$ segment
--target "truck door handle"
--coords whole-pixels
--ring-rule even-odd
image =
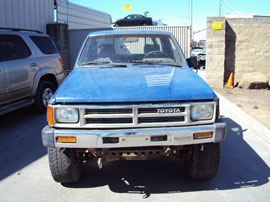
[[[31,63],[30,65],[31,67],[35,67],[38,66],[37,63]]]

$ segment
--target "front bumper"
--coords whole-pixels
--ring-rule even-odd
[[[158,128],[136,129],[129,129],[107,130],[67,129],[58,129],[45,126],[42,131],[42,142],[45,147],[74,148],[109,148],[132,147],[157,146],[186,145],[208,143],[216,143],[220,142],[224,140],[226,135],[226,123],[222,122],[218,122],[210,125],[192,126],[172,128]],[[213,138],[196,139],[193,138],[193,134],[200,132],[213,132]],[[68,136],[72,136],[76,137],[76,143],[63,143],[57,142],[57,137],[66,137]],[[116,137],[119,141],[116,143],[108,143],[104,142],[104,137]],[[153,137],[155,138],[159,136],[167,136],[166,140],[158,141],[153,141]]]

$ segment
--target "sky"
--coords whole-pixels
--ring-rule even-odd
[[[190,0],[121,0],[68,0],[71,2],[104,12],[110,14],[113,22],[126,16],[130,14],[143,14],[148,11],[148,16],[152,17],[154,21],[160,20],[161,19],[163,23],[170,25],[188,25],[190,21],[189,15],[190,7]],[[241,13],[248,13],[260,15],[270,15],[270,0],[221,0],[221,6],[223,15],[234,12]],[[206,28],[206,21],[207,17],[212,17],[219,16],[219,0],[192,0],[192,23],[193,31],[197,31],[202,30]],[[123,5],[130,4],[132,9],[129,11],[123,11]]]

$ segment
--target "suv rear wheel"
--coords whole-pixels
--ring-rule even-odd
[[[78,181],[80,177],[81,170],[81,166],[80,162],[76,159],[75,152],[73,149],[50,148],[48,148],[48,149],[48,155],[50,168],[53,179],[57,182],[64,183],[74,183]]]
[[[52,82],[48,81],[41,81],[38,87],[37,92],[35,99],[35,105],[37,110],[42,113],[45,113],[47,108],[48,103],[50,99],[54,93],[56,89],[56,87]]]
[[[208,144],[198,145],[194,145],[193,148],[193,152],[191,158],[187,160],[185,160],[185,167],[186,173],[191,179],[198,180],[206,180],[211,178],[215,176],[218,170],[219,163],[220,157],[220,144],[218,143],[206,143]]]

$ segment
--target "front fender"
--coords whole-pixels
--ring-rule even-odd
[[[37,91],[38,86],[41,78],[42,78],[42,76],[50,74],[54,75],[56,78],[56,73],[54,69],[52,67],[48,66],[44,67],[43,67],[39,69],[36,73],[34,77],[33,84],[32,95],[35,96]]]

